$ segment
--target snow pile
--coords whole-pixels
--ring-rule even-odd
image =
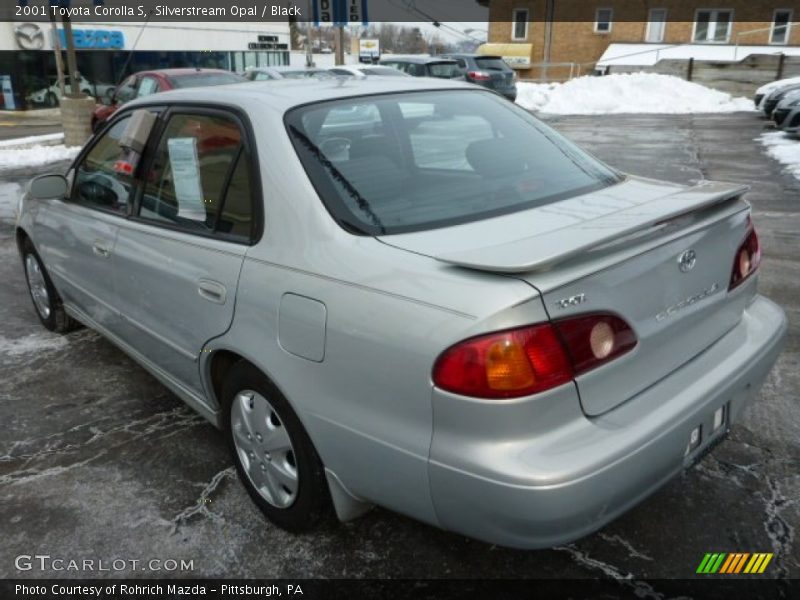
[[[783,132],[770,132],[762,135],[758,140],[765,146],[767,154],[786,166],[786,170],[800,180],[800,141],[787,137]]]
[[[67,147],[63,145],[50,146],[48,145],[34,145],[36,146],[22,148],[14,147],[0,147],[0,170],[43,166],[49,163],[73,159],[81,149],[80,147]]]
[[[555,114],[584,114],[589,115],[631,113],[660,113],[664,114],[719,113],[755,110],[752,101],[746,98],[734,98],[729,94],[715,90],[672,76],[649,73],[632,73],[581,77],[562,83],[540,84],[519,82],[517,103],[526,109]]]

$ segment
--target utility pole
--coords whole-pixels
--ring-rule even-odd
[[[67,64],[70,83],[70,94],[72,97],[79,98],[81,94],[79,77],[80,77],[77,66],[77,62],[71,23],[71,18],[66,14],[62,16],[66,44],[67,56]]]
[[[61,117],[64,130],[64,142],[66,146],[82,146],[92,134],[92,116],[95,103],[94,98],[84,95],[80,88],[80,74],[77,67],[77,61],[71,21],[68,15],[63,15],[62,19],[67,55],[67,66],[70,83],[69,92],[62,97],[60,103]]]
[[[344,29],[342,25],[335,25],[335,66],[345,65],[344,56]]]
[[[57,74],[57,81],[59,89],[59,97],[63,97],[65,93],[64,69],[62,51],[56,20],[54,13],[51,11],[49,14],[51,29],[52,42],[54,51]]]

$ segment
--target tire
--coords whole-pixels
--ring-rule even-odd
[[[25,238],[22,245],[22,259],[29,291],[37,316],[44,327],[50,331],[58,333],[66,333],[80,327],[79,323],[67,315],[62,302],[47,272],[30,239]]]
[[[222,386],[223,426],[239,477],[253,501],[270,521],[279,527],[293,533],[301,533],[315,529],[332,511],[332,505],[322,463],[300,421],[286,399],[270,380],[249,363],[242,361],[232,367]],[[292,473],[296,478],[292,486]]]
[[[47,92],[45,99],[45,104],[49,107],[53,108],[58,106],[58,99],[56,95],[52,92]]]

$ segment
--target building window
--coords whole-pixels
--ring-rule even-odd
[[[594,29],[595,33],[609,33],[612,28],[613,10],[609,8],[601,8],[596,10],[596,19]]]
[[[777,9],[774,13],[770,38],[770,44],[780,44],[784,45],[788,43],[790,32],[792,18],[793,14],[792,10],[788,10]]]
[[[664,37],[666,21],[667,11],[666,9],[650,9],[648,15],[648,21],[645,39],[646,42],[652,42],[657,43],[663,41]]]
[[[513,30],[512,31],[512,40],[527,40],[528,32],[528,25],[529,11],[526,9],[514,9],[512,23]]]
[[[693,41],[700,43],[727,43],[730,39],[731,30],[733,19],[733,10],[707,10],[703,9],[696,12]]]

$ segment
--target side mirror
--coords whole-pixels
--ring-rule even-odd
[[[57,174],[46,174],[34,178],[29,185],[29,192],[30,196],[36,199],[41,200],[56,198],[62,198],[66,196],[68,192],[68,184],[66,179],[63,175]]]

